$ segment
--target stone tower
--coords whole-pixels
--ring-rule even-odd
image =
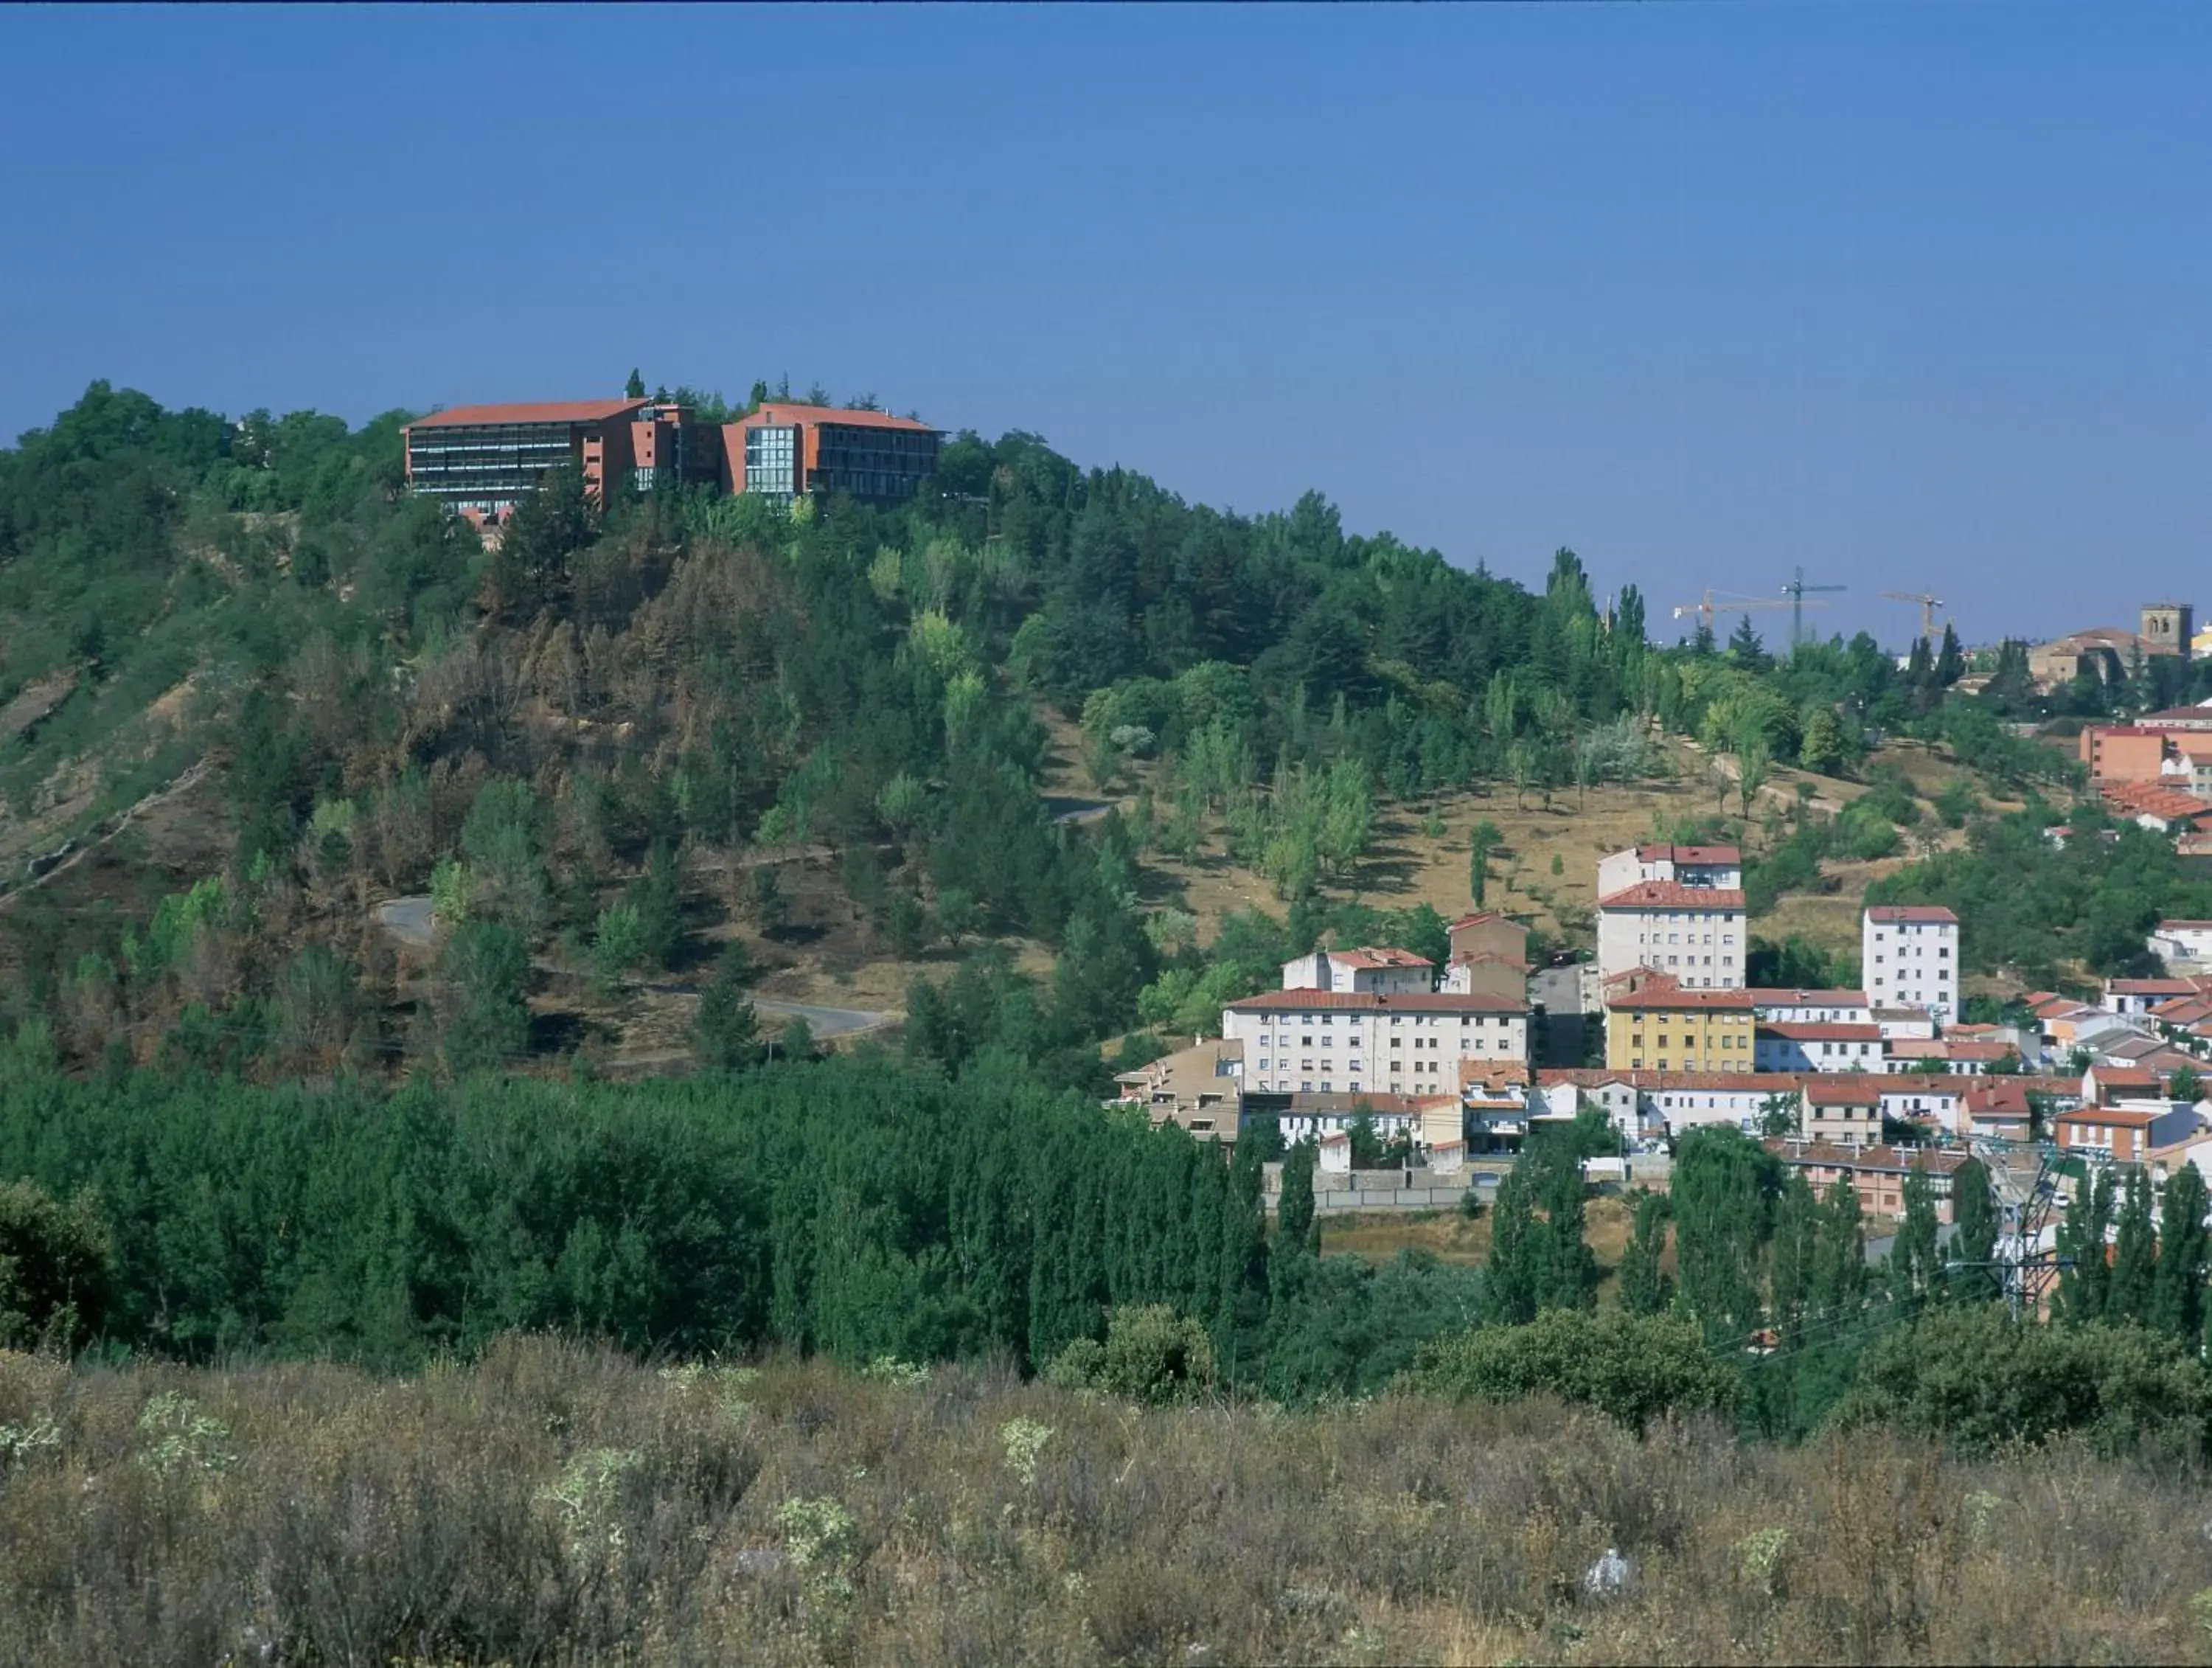
[[[2185,659],[2190,658],[2195,632],[2192,604],[2168,601],[2143,606],[2140,613],[2140,635],[2144,641],[2147,654],[2175,654]]]

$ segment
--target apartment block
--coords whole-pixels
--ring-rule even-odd
[[[1869,995],[1875,1008],[1917,1008],[1942,1024],[1956,1023],[1960,1015],[1960,930],[1957,917],[1948,907],[1921,905],[1876,905],[1865,910],[1863,918],[1862,967]]]
[[[1875,1025],[1784,1021],[1759,1025],[1754,1039],[1755,1069],[1764,1072],[1818,1073],[1872,1073],[1884,1070],[1884,1044],[1880,1028]]]
[[[1598,969],[1601,983],[1642,966],[1662,971],[1688,989],[1741,990],[1744,987],[1747,944],[1745,896],[1740,888],[1688,883],[1679,880],[1649,880],[1601,896],[1597,910]]]
[[[1647,843],[1607,855],[1599,862],[1596,887],[1601,897],[1645,882],[1663,881],[1690,886],[1740,890],[1743,885],[1741,852],[1737,846]]]
[[[1616,995],[1608,1003],[1606,1024],[1606,1061],[1610,1069],[1726,1073],[1751,1072],[1756,1068],[1755,1015],[1751,997],[1743,990],[1696,990],[1670,987],[1662,982],[1631,994]]]
[[[1528,1013],[1525,1001],[1476,994],[1434,993],[1395,994],[1305,989],[1269,992],[1229,1004],[1224,1012],[1224,1037],[1242,1044],[1247,1093],[1379,1092],[1416,1095],[1458,1093],[1463,1060],[1526,1061],[1528,1048]]]

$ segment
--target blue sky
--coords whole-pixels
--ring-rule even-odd
[[[1933,587],[1971,642],[2126,619],[2141,600],[2200,594],[2212,520],[2212,7],[1859,4],[1352,8],[0,9],[0,142],[13,161],[0,228],[0,434],[41,424],[100,375],[177,405],[338,411],[617,393],[628,369],[740,394],[757,375],[873,393],[948,427],[1035,430],[1080,463],[1138,467],[1186,496],[1255,512],[1321,489],[1358,531],[1382,530],[1534,582],[1559,544],[1579,550],[1601,587],[1641,581],[1656,618],[1704,586],[1771,596],[1791,566],[1850,587],[1823,623],[1905,641],[1915,613],[1879,593]]]

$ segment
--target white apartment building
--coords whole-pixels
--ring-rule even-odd
[[[1244,1087],[1248,1093],[1363,1092],[1410,1095],[1457,1094],[1462,1060],[1527,1060],[1528,1012],[1525,1001],[1483,994],[1427,993],[1395,994],[1292,989],[1262,994],[1229,1004],[1224,1010],[1224,1035],[1243,1044]]]
[[[1685,989],[1739,989],[1744,988],[1747,941],[1744,894],[1741,889],[1690,885],[1678,880],[1653,880],[1601,895],[1597,910],[1598,973],[1601,983],[1643,965],[1672,976]]]
[[[1879,1027],[1871,1024],[1853,1024],[1782,1021],[1758,1025],[1754,1037],[1754,1070],[1764,1073],[1877,1073],[1885,1070],[1884,1042]]]
[[[2196,969],[2212,964],[2212,921],[2179,919],[2165,919],[2158,922],[2148,940],[2148,949],[2166,962],[2170,968]]]
[[[1758,1020],[1763,1024],[1872,1025],[1871,1002],[1863,990],[1769,988],[1752,988],[1749,992]]]
[[[1436,967],[1429,959],[1401,948],[1364,947],[1340,949],[1320,948],[1282,965],[1282,985],[1285,989],[1393,994],[1429,993],[1436,985]]]
[[[1869,995],[1876,1009],[1911,1007],[1923,1011],[1941,1024],[1955,1024],[1960,1017],[1960,928],[1956,916],[1947,907],[1926,905],[1879,905],[1868,908],[1863,915],[1862,967]]]
[[[1648,881],[1668,881],[1686,886],[1741,891],[1743,884],[1741,848],[1731,845],[1694,846],[1661,843],[1641,845],[1601,858],[1597,871],[1597,889],[1601,897]]]

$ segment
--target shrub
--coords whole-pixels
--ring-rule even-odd
[[[1540,1393],[1592,1405],[1638,1433],[1662,1415],[1732,1411],[1741,1388],[1737,1373],[1710,1354],[1696,1326],[1664,1317],[1637,1318],[1614,1313],[1548,1309],[1526,1325],[1485,1328],[1428,1346],[1407,1379],[1409,1389],[1455,1398],[1506,1402]]]
[[[1933,1312],[1881,1339],[1867,1354],[1856,1384],[1837,1411],[1838,1421],[1847,1426],[1883,1423],[1945,1442],[1963,1453],[1985,1452],[2016,1439],[2033,1442],[2078,1432],[2100,1456],[2115,1457],[2145,1450],[2168,1459],[2203,1454],[2212,1415],[2212,1376],[2172,1339],[2131,1324],[2041,1325],[2016,1324],[2000,1306],[1978,1305]]]
[[[1115,1310],[1109,1317],[1107,1340],[1079,1339],[1070,1344],[1045,1371],[1046,1381],[1062,1388],[1086,1388],[1114,1397],[1160,1405],[1192,1398],[1211,1391],[1216,1379],[1212,1346],[1203,1326],[1163,1304]]]
[[[112,1251],[109,1232],[91,1195],[81,1192],[65,1207],[33,1183],[20,1181],[0,1186],[0,1348],[39,1345],[70,1349],[99,1330],[105,1317],[112,1280]]]

